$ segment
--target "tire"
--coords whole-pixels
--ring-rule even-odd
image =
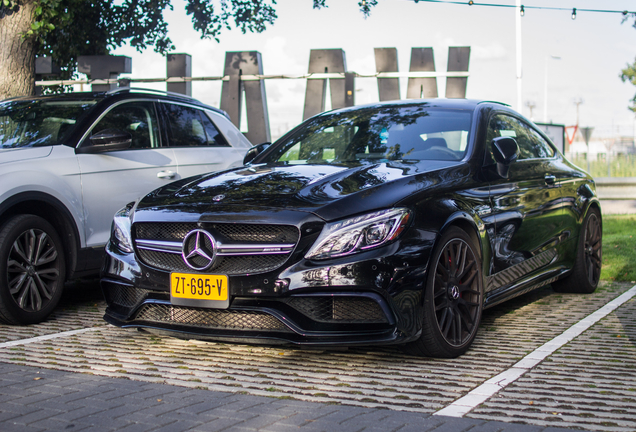
[[[571,271],[565,278],[553,283],[552,286],[555,291],[565,293],[590,293],[594,292],[598,285],[600,279],[602,260],[602,223],[599,210],[595,208],[591,208],[585,218],[582,226],[579,240],[577,245],[576,258],[574,266]]]
[[[422,334],[419,339],[407,345],[406,349],[413,354],[430,357],[455,358],[465,353],[471,345],[477,333],[483,309],[483,295],[482,266],[479,252],[470,236],[459,228],[451,227],[442,236],[431,257],[424,294]]]
[[[31,324],[41,322],[49,316],[59,302],[62,292],[65,279],[65,259],[61,241],[56,231],[46,220],[34,215],[18,215],[8,220],[0,229],[0,320],[10,324]]]

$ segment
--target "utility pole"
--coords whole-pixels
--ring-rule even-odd
[[[576,125],[578,128],[579,124],[579,106],[585,101],[581,98],[579,98],[574,100],[574,104],[576,105],[576,110],[577,114],[576,121]]]
[[[534,121],[533,112],[534,108],[536,107],[536,103],[532,101],[526,101],[526,106],[529,108],[530,112],[530,116],[529,116],[531,121]]]

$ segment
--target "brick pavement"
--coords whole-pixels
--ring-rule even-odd
[[[563,432],[573,430],[476,419],[433,416],[427,414],[335,404],[328,404],[188,388],[184,387],[31,367],[0,362],[0,428],[3,432],[70,431],[111,431],[126,432],[167,431],[171,432],[190,431],[242,431],[285,432],[289,431],[312,432],[324,431],[369,432],[408,431],[463,432],[495,432],[499,431],[522,432]]]

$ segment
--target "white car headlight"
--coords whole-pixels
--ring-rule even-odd
[[[131,235],[131,221],[135,202],[131,202],[117,212],[114,217],[111,229],[111,240],[115,246],[125,253],[132,253],[133,249]]]
[[[405,208],[396,208],[362,215],[325,225],[319,237],[304,257],[308,259],[326,259],[344,256],[381,246],[397,238],[407,225],[410,217],[410,211]]]

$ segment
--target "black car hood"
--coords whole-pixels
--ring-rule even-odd
[[[400,161],[370,164],[336,165],[259,165],[244,167],[176,182],[154,191],[145,197],[138,205],[137,211],[160,210],[183,213],[210,213],[231,207],[233,212],[264,210],[268,209],[301,211],[312,213],[326,220],[331,220],[355,213],[390,207],[403,198],[415,192],[443,182],[449,179],[449,168],[464,165],[458,161],[424,161],[414,162]]]

